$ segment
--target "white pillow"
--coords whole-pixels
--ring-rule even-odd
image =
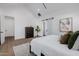
[[[79,50],[79,35],[76,40],[72,49],[77,50]]]

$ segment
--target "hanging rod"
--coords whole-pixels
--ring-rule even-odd
[[[55,17],[50,17],[52,18],[48,18],[41,21],[53,20],[54,18]]]

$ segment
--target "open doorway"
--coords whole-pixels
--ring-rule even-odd
[[[43,23],[43,36],[50,35],[52,35],[52,28],[53,22],[52,24],[52,19],[50,20],[44,20]]]
[[[14,21],[14,17],[9,16],[5,16],[5,40],[14,40],[15,32],[14,28],[15,30],[15,26],[13,25],[15,25]]]

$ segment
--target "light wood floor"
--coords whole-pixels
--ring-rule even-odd
[[[31,42],[32,38],[26,39],[24,39],[14,40],[14,38],[6,38],[6,40],[4,44],[0,46],[0,56],[14,56],[13,46],[15,46],[29,42]]]

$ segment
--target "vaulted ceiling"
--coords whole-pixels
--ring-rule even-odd
[[[29,6],[30,11],[32,11],[34,15],[35,14],[37,16],[37,13],[41,13],[44,16],[44,15],[48,15],[52,13],[58,12],[63,10],[75,10],[75,9],[79,9],[79,4],[78,3],[44,3],[44,5],[43,5],[43,3],[31,3],[27,5]],[[45,5],[45,6],[44,5]],[[46,8],[45,7],[46,7]],[[36,13],[36,14],[35,13]]]
[[[35,17],[40,17],[36,14],[40,13],[43,18],[45,15],[48,15],[52,13],[58,12],[64,10],[70,10],[79,9],[79,4],[77,3],[43,3],[45,4],[41,3],[0,3],[0,8],[10,8],[17,7],[15,8],[22,7],[23,7],[29,10]]]

